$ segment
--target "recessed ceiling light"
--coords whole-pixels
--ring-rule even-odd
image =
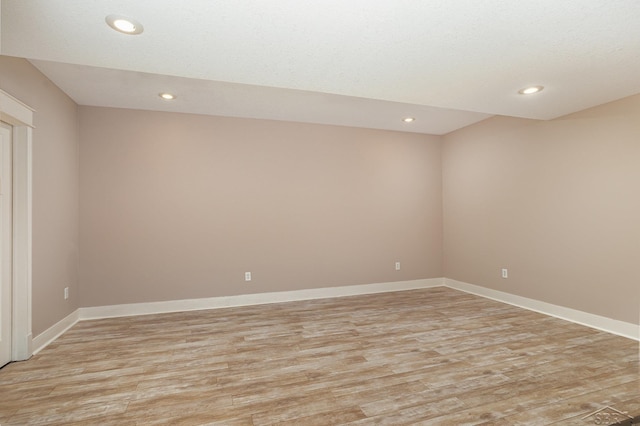
[[[402,120],[406,123],[410,123],[416,120],[415,119],[414,117],[407,117]]]
[[[143,26],[137,21],[131,18],[126,17],[118,15],[108,15],[105,19],[106,23],[113,29],[119,32],[131,35],[139,34],[143,32]]]
[[[177,97],[176,96],[170,93],[160,93],[159,95],[162,99],[167,100],[173,100]]]
[[[537,93],[544,89],[544,87],[542,86],[529,86],[518,91],[519,94],[527,95]]]

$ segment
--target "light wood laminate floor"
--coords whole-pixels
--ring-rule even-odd
[[[0,425],[260,425],[395,425],[414,424],[437,425],[588,425],[597,423],[596,415],[584,417],[609,405],[600,415],[616,409],[637,417],[640,413],[639,342],[443,287],[429,289],[277,304],[87,321],[79,323],[29,361],[10,364],[0,370]]]

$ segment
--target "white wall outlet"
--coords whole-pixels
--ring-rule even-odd
[[[251,281],[252,278],[251,273],[252,272],[245,272],[245,281]]]
[[[400,262],[395,262],[395,270],[397,271],[401,269],[401,265]]]
[[[502,269],[501,270],[501,274],[502,278],[506,279],[507,277],[508,279],[508,269],[504,268]]]
[[[64,299],[67,300],[69,299],[69,287],[65,287],[64,290]]]

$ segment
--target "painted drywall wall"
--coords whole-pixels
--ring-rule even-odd
[[[25,60],[0,55],[0,87],[35,108],[34,155],[34,201],[33,330],[35,336],[81,306],[191,298],[438,277],[442,276],[633,323],[638,323],[640,238],[638,197],[640,177],[640,95],[546,122],[497,117],[445,136],[440,164],[440,137],[325,126],[85,107],[80,107],[81,139],[78,135],[77,106]],[[78,140],[82,143],[82,217],[78,213]],[[82,224],[82,289],[78,284],[78,222]],[[62,300],[63,287],[71,286],[71,300]],[[508,280],[498,277],[502,267],[510,268]],[[243,281],[244,271],[253,271],[253,282]],[[401,272],[392,270],[396,259],[402,262]]]
[[[86,307],[126,303],[220,296],[442,277],[441,138],[415,134],[330,126],[80,106],[81,163],[81,305]],[[252,281],[244,282],[244,272],[252,272]],[[401,262],[401,271],[394,270],[396,260]]]
[[[32,323],[33,335],[36,336],[58,321],[79,308],[78,267],[79,239],[78,136],[77,105],[26,60],[4,56],[0,56],[0,88],[35,109],[33,137],[33,214]],[[70,299],[64,300],[64,287],[70,287]]]
[[[444,136],[443,153],[444,271],[445,277],[632,323],[638,323],[640,303],[640,122],[640,94],[551,121],[535,121],[502,117],[493,118]],[[501,279],[501,268],[508,268],[509,278]]]

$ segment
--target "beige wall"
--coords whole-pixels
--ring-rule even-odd
[[[0,56],[0,88],[35,109],[33,139],[33,273],[32,277],[33,303],[33,334],[36,336],[78,308],[78,221],[78,128],[76,104],[29,63],[23,59]],[[70,299],[65,301],[63,297],[63,288],[70,286]]]
[[[444,275],[449,278],[633,323],[639,320],[640,288],[640,94],[622,100],[547,122],[497,117],[447,135],[443,143]],[[509,279],[500,279],[500,268],[509,268]]]
[[[412,134],[316,125],[86,107],[78,107],[25,60],[0,56],[0,87],[36,109],[34,139],[33,331],[35,336],[81,306],[191,298],[405,280],[446,276],[454,279],[634,323],[638,323],[640,294],[640,166],[640,95],[547,122],[498,117],[465,128],[443,138]],[[80,282],[78,278],[78,240],[82,245]],[[63,301],[63,287],[71,286],[71,300]],[[504,281],[499,275],[501,267],[509,268],[510,277]],[[243,272],[252,271],[255,280],[245,284]],[[394,261],[402,261],[402,271],[393,271]]]
[[[442,277],[441,139],[424,135],[329,126],[90,107],[81,107],[81,306],[91,306],[254,293]],[[244,282],[245,270],[254,273],[252,282]],[[402,271],[394,271],[394,261],[401,261]]]

